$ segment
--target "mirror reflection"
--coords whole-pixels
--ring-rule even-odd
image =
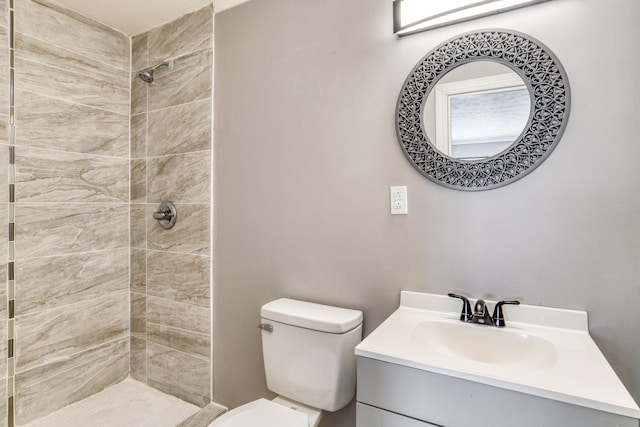
[[[424,107],[423,121],[427,135],[437,149],[443,154],[459,160],[482,160],[496,155],[509,148],[525,129],[531,112],[531,101],[528,89],[521,77],[507,66],[491,61],[478,61],[464,64],[452,70],[442,77],[430,92]]]

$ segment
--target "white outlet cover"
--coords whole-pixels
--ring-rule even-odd
[[[392,215],[404,215],[408,214],[408,209],[407,186],[390,186],[390,209]]]

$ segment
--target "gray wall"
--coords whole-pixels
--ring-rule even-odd
[[[640,91],[637,81],[640,4],[634,0],[561,0],[399,39],[391,33],[391,0],[263,0],[246,3],[216,15],[215,101],[214,360],[214,400],[233,407],[268,393],[265,385],[258,324],[260,304],[285,296],[364,310],[366,335],[398,306],[400,289],[439,293],[464,292],[474,297],[518,298],[525,303],[588,310],[592,335],[635,398],[640,400],[640,311],[640,199],[638,181]],[[408,164],[397,142],[394,127],[396,97],[407,74],[422,56],[442,41],[469,30],[498,27],[524,32],[543,42],[558,56],[569,76],[572,93],[571,116],[563,138],[549,159],[531,174],[509,186],[486,192],[468,193],[449,190],[427,181]],[[389,216],[389,185],[408,185],[409,216]],[[354,411],[350,408],[326,419],[325,426],[353,426]]]

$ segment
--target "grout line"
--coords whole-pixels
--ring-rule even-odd
[[[145,249],[144,257],[145,261],[144,267],[145,267],[144,277],[145,287],[145,328],[144,335],[145,339],[144,362],[144,373],[145,383],[148,383],[148,379],[149,359],[147,323],[148,307],[148,241],[148,219],[145,213],[144,243]],[[149,180],[147,164],[148,160],[149,132],[149,85],[146,83],[145,88],[146,95],[145,100],[146,102],[144,107],[145,121],[144,145],[145,165],[145,201],[148,198]],[[150,61],[150,42],[149,31],[146,32],[146,48],[145,50],[147,67],[151,66]]]
[[[146,250],[151,252],[155,252],[161,254],[170,254],[187,255],[195,257],[204,258],[211,258],[211,256],[209,255],[198,254],[194,253],[184,252],[165,250],[154,249],[148,248],[147,249],[134,247],[131,249]]]
[[[173,298],[149,294],[147,289],[146,293],[146,297],[149,298],[157,299],[165,301],[172,303],[175,303],[179,305],[183,305],[195,308],[206,309],[207,311],[210,307],[200,305],[189,302],[180,301]],[[150,288],[146,285],[146,289]],[[141,295],[141,293],[135,292],[137,293]],[[158,323],[156,322],[151,322],[154,323]]]
[[[130,248],[126,246],[119,246],[121,247],[99,249],[79,252],[58,253],[51,255],[46,255],[42,256],[32,257],[19,258],[20,261],[26,261],[44,259],[48,259],[60,257],[65,257],[81,255],[98,255],[102,253],[113,253],[117,251],[126,250]]]
[[[128,229],[128,256],[127,263],[129,275],[128,285],[129,295],[128,299],[129,317],[129,335],[128,358],[128,376],[131,377],[132,369],[132,337],[131,333],[132,315],[132,265],[131,261],[133,252],[131,238],[131,215],[132,185],[132,147],[132,97],[131,83],[132,75],[131,71],[133,67],[133,38],[128,35],[129,47],[129,102],[128,136],[129,177],[129,214],[127,219]],[[146,288],[146,279],[145,286]],[[146,306],[145,311],[146,314]]]
[[[197,103],[207,101],[211,102],[211,97],[207,97],[205,98],[198,99],[191,101],[185,102],[180,104],[172,105],[165,107],[158,108],[153,110],[147,111],[149,113],[156,113],[161,112],[167,110],[175,109],[181,107],[186,106]],[[141,113],[137,113],[136,115],[143,114]]]
[[[61,203],[66,206],[71,205],[76,205],[99,206],[103,205],[110,206],[121,206],[126,207],[130,204],[126,201],[118,202],[109,202],[103,201],[92,202],[86,201],[88,202],[66,201],[61,200],[59,201],[17,201],[16,206],[28,207],[39,206],[49,206],[47,205],[61,206]],[[191,204],[198,204],[196,203],[188,203]],[[183,204],[188,204],[186,203],[180,203]]]
[[[156,342],[146,340],[156,346],[162,347],[167,349],[171,351],[175,351],[188,356],[196,358],[203,361],[210,362],[210,358],[205,358],[201,356],[196,355],[180,350],[161,344],[156,343]]]
[[[120,247],[103,249],[94,250],[90,251],[77,252],[65,253],[59,253],[52,255],[48,255],[36,257],[32,257],[18,258],[18,260],[23,261],[27,261],[45,259],[49,259],[59,257],[66,257],[80,255],[96,255],[105,252],[111,253],[122,250],[129,249],[129,247],[125,246]]]
[[[200,332],[175,326],[170,325],[156,322],[150,322],[152,321],[148,322],[147,323],[161,327],[172,329],[174,330],[186,332],[192,334],[199,335],[204,337],[208,337],[209,333]],[[205,308],[207,307],[203,307],[201,308]],[[138,294],[141,295],[143,294]]]
[[[186,152],[176,153],[172,153],[163,155],[155,156],[147,156],[146,159],[161,159],[179,156],[181,156],[193,154],[209,153],[213,150],[209,149],[208,149],[206,150],[190,151]]]
[[[122,162],[129,162],[129,157],[112,156],[99,154],[87,153],[66,150],[62,150],[54,148],[43,147],[26,145],[19,145],[20,151],[25,150],[36,150],[53,152],[58,153],[70,154],[80,156],[91,157],[91,159],[96,158],[115,160]]]

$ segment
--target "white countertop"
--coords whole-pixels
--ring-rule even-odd
[[[453,356],[444,352],[427,349],[413,338],[413,332],[419,323],[433,321],[458,322],[462,305],[461,301],[448,296],[402,291],[400,307],[356,347],[356,355],[476,382],[634,418],[640,418],[640,409],[613,370],[588,333],[587,312],[524,305],[504,307],[507,326],[499,329],[535,336],[551,342],[555,348],[557,356],[553,363],[540,367],[532,367],[486,363]],[[477,325],[467,326],[481,328],[496,328],[492,326]],[[492,309],[493,302],[487,301]],[[486,348],[488,352],[497,350]]]

